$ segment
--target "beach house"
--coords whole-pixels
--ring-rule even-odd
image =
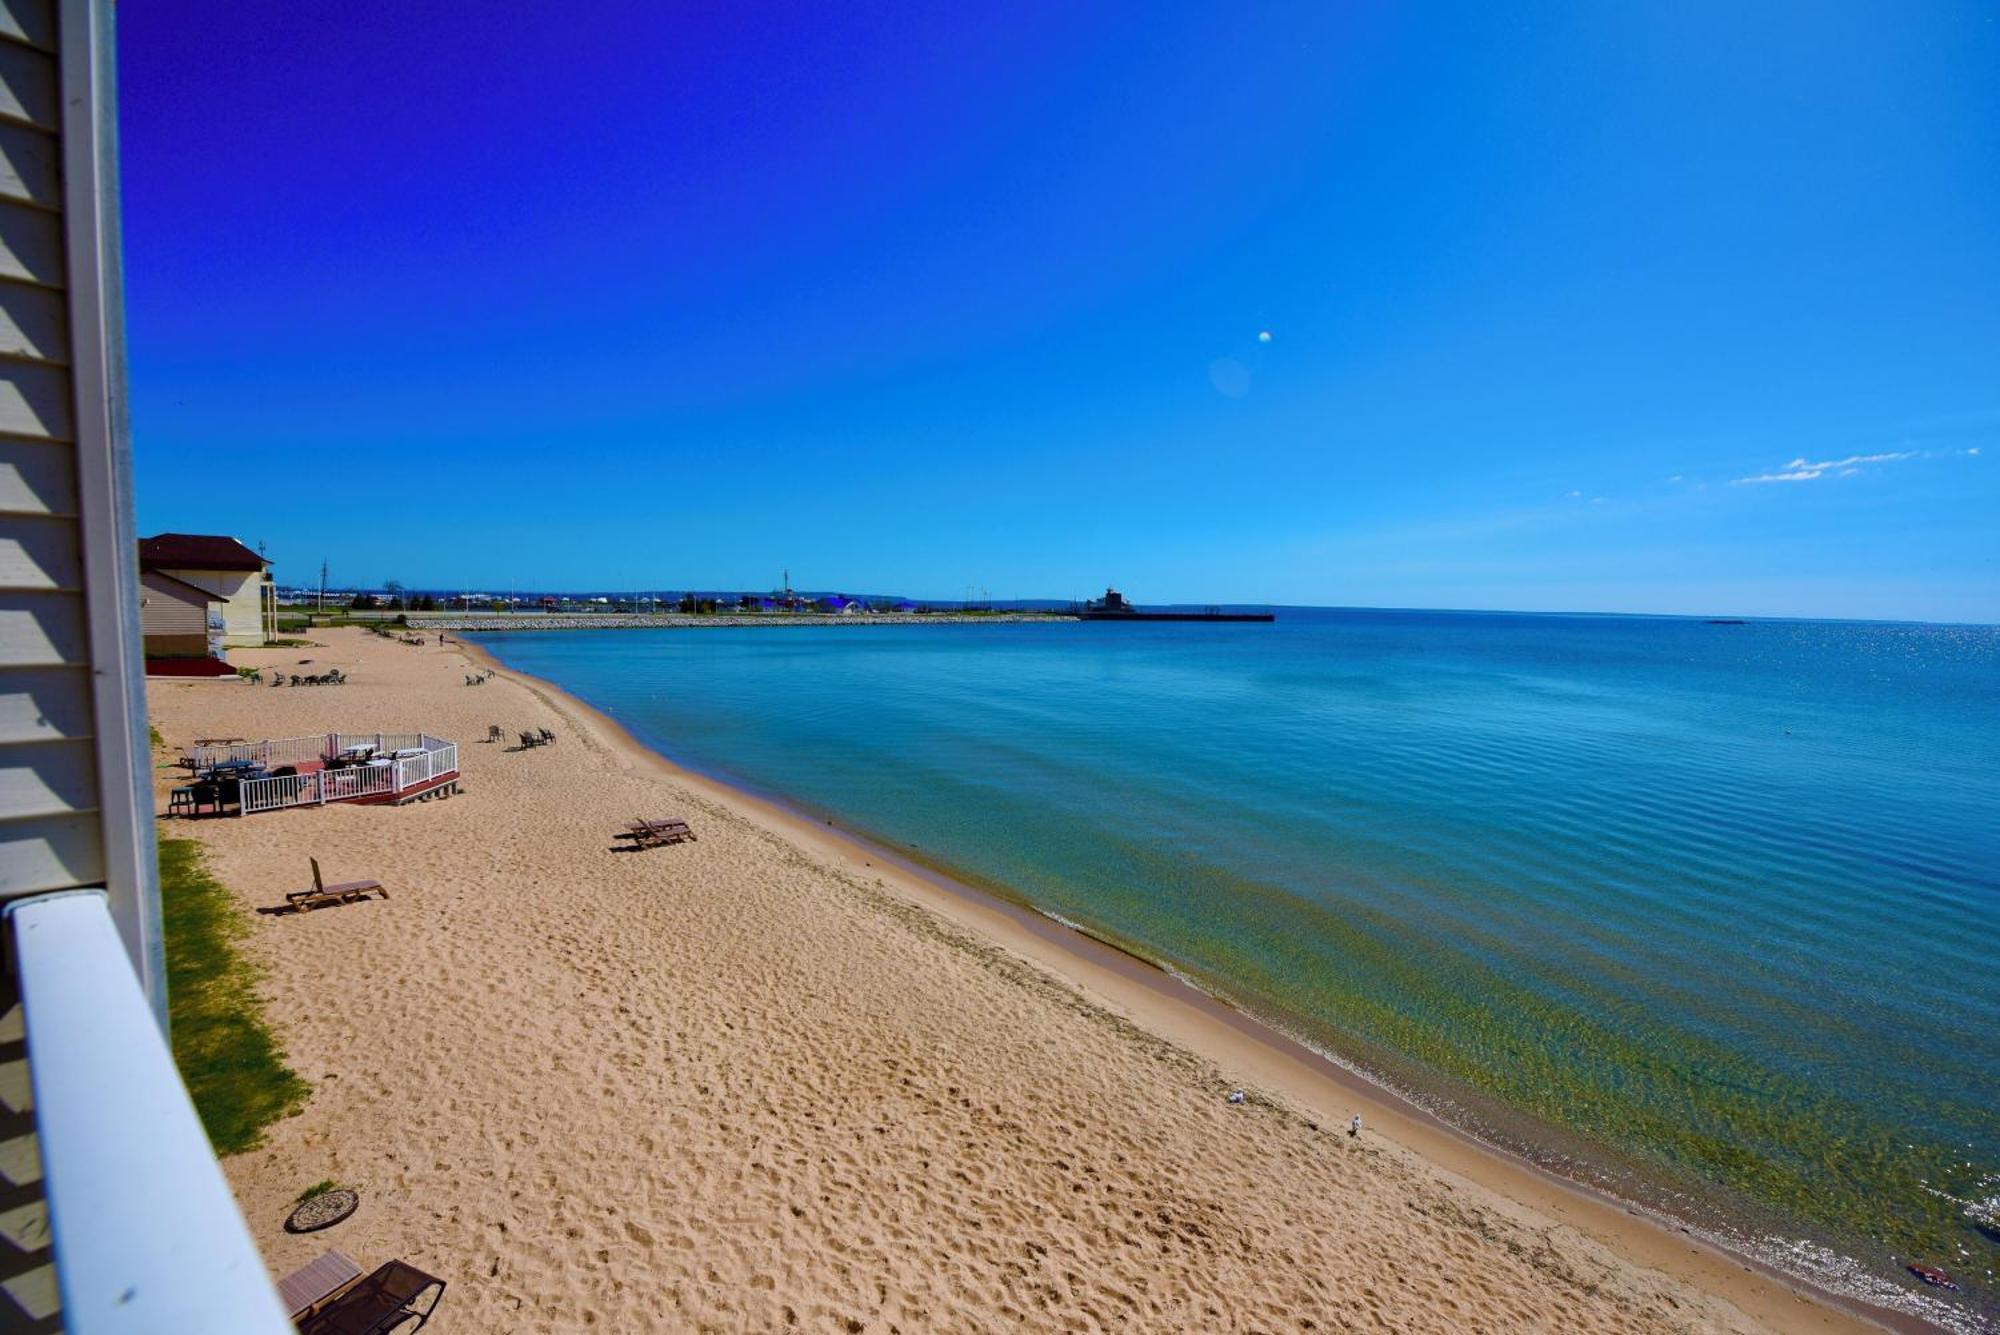
[[[139,567],[142,575],[158,574],[213,595],[219,605],[223,624],[224,646],[256,646],[267,638],[266,607],[271,598],[268,561],[233,537],[179,533],[164,533],[138,540]]]
[[[215,664],[220,670],[212,675],[223,675],[229,671],[223,661],[225,632],[224,601],[215,594],[161,571],[144,570],[139,575],[140,617],[143,648],[149,670],[198,664]]]

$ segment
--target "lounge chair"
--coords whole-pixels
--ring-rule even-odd
[[[400,1261],[389,1261],[365,1277],[354,1261],[336,1250],[332,1250],[278,1282],[279,1295],[300,1335],[379,1335],[394,1330],[415,1330],[425,1324],[441,1299],[447,1282]]]
[[[698,838],[686,821],[678,818],[651,820],[641,818],[629,823],[617,833],[617,838],[633,840],[633,848],[644,849],[693,840]]]
[[[521,748],[533,748],[543,744],[542,738],[537,733],[531,732],[523,732],[519,734]]]
[[[551,730],[544,728],[540,728],[539,733],[541,741],[546,744],[553,744],[556,740],[556,736]]]
[[[315,858],[309,858],[313,877],[313,886],[309,889],[287,893],[286,898],[289,906],[300,912],[328,905],[367,900],[371,895],[378,894],[384,899],[388,898],[386,888],[377,880],[360,880],[330,885],[324,884],[320,867]]]

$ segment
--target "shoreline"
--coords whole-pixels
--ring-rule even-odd
[[[149,681],[148,712],[165,740],[416,728],[459,739],[464,790],[454,799],[399,808],[334,805],[236,819],[161,820],[161,831],[196,838],[242,914],[265,1016],[311,1097],[223,1167],[274,1277],[336,1246],[366,1268],[397,1257],[451,1282],[438,1331],[784,1329],[839,1332],[1018,1327],[1815,1332],[1920,1328],[1907,1316],[1866,1313],[1469,1140],[1396,1096],[1142,960],[775,802],[673,763],[585,702],[466,643],[414,646],[341,627],[305,646],[238,651],[244,666],[346,668],[339,690],[277,690],[237,682]],[[256,915],[304,880],[310,855],[334,878],[379,877],[392,897],[303,915]],[[328,1179],[361,1190],[362,1210],[329,1233],[295,1236],[280,1227],[302,1187]],[[634,815],[688,818],[698,841],[620,856],[611,832]],[[480,740],[497,725],[553,728],[562,744],[530,750]],[[472,662],[499,673],[478,691],[463,686]],[[160,805],[178,774],[157,770]]]
[[[1155,962],[1020,900],[986,890],[827,818],[818,818],[777,794],[759,792],[679,762],[640,741],[618,720],[549,680],[514,667],[475,642],[454,639],[450,645],[475,664],[521,681],[553,709],[591,726],[629,762],[696,789],[788,838],[886,876],[878,881],[921,909],[941,915],[985,940],[1020,955],[1163,1037],[1320,1113],[1331,1124],[1344,1120],[1334,1105],[1360,1102],[1368,1130],[1383,1132],[1430,1163],[1575,1227],[1638,1264],[1676,1275],[1728,1300],[1747,1314],[1780,1330],[1885,1330],[1916,1333],[1939,1329],[1921,1317],[1822,1287],[1649,1208],[1569,1177],[1456,1125],[1413,1099]],[[1801,1305],[1820,1309],[1802,1322]]]

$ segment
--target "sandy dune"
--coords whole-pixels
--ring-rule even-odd
[[[227,1170],[274,1272],[337,1246],[368,1266],[397,1255],[449,1279],[439,1332],[722,1330],[1331,1330],[1837,1330],[1857,1323],[1703,1248],[1473,1153],[1159,993],[1092,965],[851,845],[660,763],[565,697],[511,675],[468,689],[464,652],[329,631],[318,648],[238,652],[241,663],[346,668],[348,687],[276,690],[233,683],[151,683],[152,718],[172,748],[207,734],[284,737],[330,730],[420,729],[461,741],[466,793],[401,809],[342,807],[163,824],[206,843],[215,872],[250,906],[282,902],[317,853],[330,878],[381,877],[392,898],[293,917],[256,916],[250,948],[269,968],[270,1014],[313,1099]],[[293,1238],[279,1228],[293,1196],[324,1177],[361,1188],[362,1210],[327,1233]],[[687,816],[700,842],[634,854],[610,851],[613,826],[639,814]],[[550,726],[557,746],[513,752],[513,730]],[[1343,1130],[1357,1108],[1370,1124],[1358,1140]],[[489,722],[510,729],[506,744],[482,743]]]

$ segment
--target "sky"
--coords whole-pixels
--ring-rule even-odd
[[[2000,10],[1987,3],[1365,4],[923,5],[150,2],[118,12],[126,301],[140,531],[224,532],[267,547],[280,582],[441,588],[756,589],[776,585],[938,597],[1076,597],[1113,583],[1137,600],[2000,621]]]

